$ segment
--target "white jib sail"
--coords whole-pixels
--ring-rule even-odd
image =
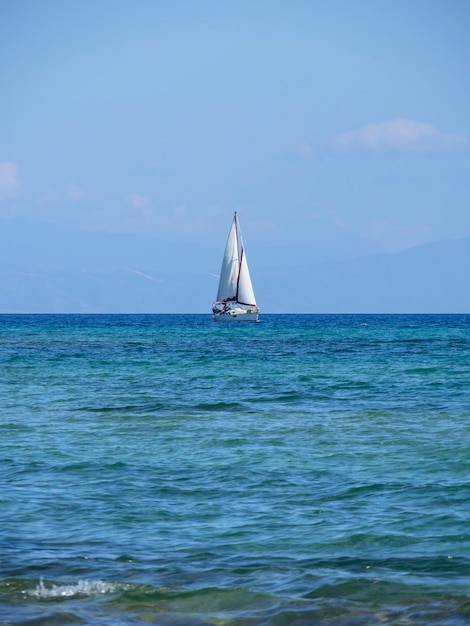
[[[245,251],[243,249],[242,254],[239,276],[238,295],[237,299],[239,303],[252,306],[256,306],[256,301],[252,284]]]

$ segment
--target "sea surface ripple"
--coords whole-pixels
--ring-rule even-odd
[[[450,625],[470,625],[470,315],[264,315],[260,324],[216,324],[206,315],[0,315],[0,626],[161,624],[165,626]]]

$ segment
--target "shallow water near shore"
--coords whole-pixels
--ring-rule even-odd
[[[215,324],[209,315],[1,315],[0,320],[0,625],[131,624],[242,626],[404,624],[470,624],[470,315],[263,315],[259,324]]]

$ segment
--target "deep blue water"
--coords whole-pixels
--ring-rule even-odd
[[[261,625],[470,624],[470,315],[263,315],[260,325],[215,324],[209,315],[0,315],[0,625],[137,624],[236,626]]]

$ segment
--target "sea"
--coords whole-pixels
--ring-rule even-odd
[[[189,626],[257,626],[470,625],[470,315],[261,315],[259,324],[222,324],[205,315],[0,315],[0,626],[134,625]]]

